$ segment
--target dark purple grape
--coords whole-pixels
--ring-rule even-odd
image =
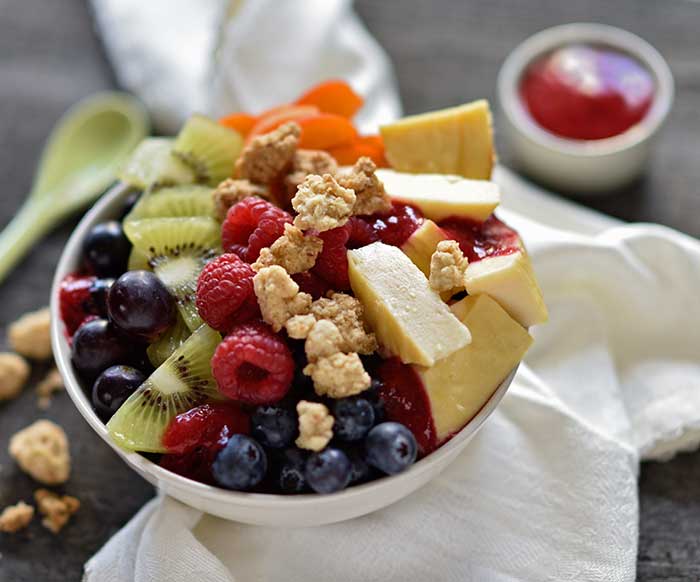
[[[92,403],[95,410],[105,423],[119,408],[130,395],[146,380],[146,376],[138,369],[124,365],[116,365],[107,369],[98,377],[93,386],[92,393]]]
[[[98,277],[119,277],[126,269],[131,248],[131,244],[126,237],[120,223],[116,221],[109,221],[94,226],[88,233],[83,242],[83,254],[88,267],[92,269]]]
[[[123,220],[133,209],[136,204],[139,200],[142,194],[142,191],[132,191],[127,197],[122,208],[121,219]]]
[[[152,273],[148,271],[129,271],[118,278],[111,287],[107,298],[109,318],[122,330],[132,335],[149,340],[155,339],[169,327],[174,324],[176,315],[176,306],[174,298],[160,280]]]
[[[73,337],[72,344],[72,361],[79,375],[88,380],[92,380],[109,367],[121,363],[130,361],[132,350],[128,341],[118,332],[114,326],[104,319],[94,319],[81,325]]]
[[[108,314],[107,307],[107,296],[110,288],[114,282],[114,278],[106,278],[104,279],[96,279],[90,288],[90,313],[106,318]]]

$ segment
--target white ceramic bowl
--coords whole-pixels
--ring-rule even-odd
[[[164,492],[186,504],[222,518],[252,524],[291,527],[313,526],[346,520],[366,514],[394,503],[422,486],[448,466],[466,446],[503,397],[515,374],[515,370],[507,377],[480,412],[449,442],[401,474],[350,488],[344,491],[329,495],[310,494],[291,496],[235,492],[195,482],[163,469],[140,454],[126,452],[115,445],[110,438],[104,424],[93,411],[89,400],[82,388],[71,363],[70,351],[59,312],[59,288],[62,278],[78,269],[81,253],[81,244],[86,234],[93,225],[118,216],[128,190],[120,185],[107,193],[82,219],[65,247],[54,277],[51,297],[52,343],[56,361],[69,395],[82,415],[98,435],[115,450],[126,463],[144,478]]]
[[[601,193],[621,187],[639,175],[648,161],[651,143],[670,111],[673,99],[673,80],[669,67],[656,49],[639,37],[621,29],[599,24],[575,23],[550,28],[533,35],[513,50],[502,66],[498,78],[498,95],[504,132],[509,140],[517,164],[529,174],[550,185],[571,193]],[[545,130],[532,119],[518,93],[521,76],[533,60],[555,49],[571,43],[588,43],[606,46],[622,51],[637,59],[649,70],[655,81],[656,89],[654,100],[649,111],[642,121],[624,133],[607,139],[585,141],[561,138]]]

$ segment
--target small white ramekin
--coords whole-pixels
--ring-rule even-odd
[[[594,194],[614,190],[630,182],[643,171],[648,160],[653,139],[667,117],[672,105],[674,91],[672,74],[667,64],[655,48],[639,37],[621,29],[601,24],[574,23],[546,29],[532,36],[515,48],[502,65],[498,78],[498,96],[503,130],[510,144],[515,163],[529,175],[549,185],[571,194]],[[649,70],[655,81],[656,89],[652,106],[642,121],[624,133],[606,139],[585,141],[562,138],[545,130],[531,117],[519,94],[521,76],[535,59],[553,50],[574,43],[588,43],[617,49],[637,59]]]
[[[65,276],[76,271],[80,265],[82,240],[93,225],[117,217],[128,192],[123,186],[116,186],[101,199],[85,216],[74,231],[63,252],[55,274],[51,293],[52,345],[56,361],[69,395],[84,418],[93,429],[132,469],[163,492],[190,506],[221,518],[250,524],[286,527],[306,527],[337,522],[361,516],[385,507],[405,497],[435,477],[455,459],[495,409],[505,394],[515,374],[516,369],[505,379],[479,413],[451,440],[401,474],[350,488],[338,493],[327,495],[309,494],[290,496],[229,491],[190,480],[164,469],[140,454],[126,452],[113,443],[104,424],[93,411],[89,399],[83,390],[71,362],[70,347],[64,333],[64,325],[60,318],[59,299],[60,283]],[[75,470],[82,470],[77,459]]]

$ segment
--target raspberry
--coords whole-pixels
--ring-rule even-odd
[[[198,482],[213,485],[215,484],[213,477],[211,468],[219,449],[211,449],[204,446],[198,446],[186,453],[180,454],[163,454],[160,460],[160,466],[167,470]]]
[[[200,275],[197,283],[196,304],[200,315],[208,325],[215,329],[225,332],[232,328],[235,324],[252,319],[259,315],[258,305],[254,295],[253,280],[255,273],[251,267],[235,254],[230,253],[222,255],[205,266]]]
[[[420,211],[408,205],[394,202],[392,204],[392,210],[387,213],[374,215],[371,224],[382,242],[395,246],[401,246],[420,225],[424,221]]]
[[[61,317],[66,327],[66,331],[69,338],[76,332],[80,325],[97,316],[106,317],[107,313],[106,304],[106,298],[113,279],[99,279],[93,276],[68,275],[61,283],[59,295]]]
[[[330,285],[324,279],[310,271],[306,271],[292,275],[292,279],[298,284],[301,292],[308,293],[315,300],[325,296],[327,292],[331,289]]]
[[[275,335],[267,325],[258,322],[237,325],[218,346],[211,361],[212,371],[221,393],[236,401],[251,404],[271,404],[283,398],[290,388],[294,374],[294,361],[287,345],[279,336]]]
[[[347,225],[323,232],[317,234],[323,241],[323,247],[322,251],[317,258],[316,263],[312,271],[329,283],[334,290],[339,291],[346,290],[350,288],[348,272],[347,250],[346,245],[349,239],[351,227]]]
[[[379,240],[379,235],[372,225],[365,220],[356,216],[350,218],[347,224],[350,226],[350,235],[346,246],[350,249],[356,249],[370,244]]]
[[[236,254],[246,262],[252,263],[257,259],[261,249],[269,246],[284,233],[284,224],[293,222],[290,214],[268,202],[256,197],[249,197],[239,202],[230,208],[222,226],[222,240],[224,251]]]

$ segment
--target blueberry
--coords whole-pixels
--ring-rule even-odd
[[[261,445],[253,439],[244,435],[237,434],[232,436],[224,447],[217,455],[212,466],[212,471],[214,478],[219,485],[234,490],[249,490],[261,482],[267,472],[267,457]]]
[[[354,441],[358,441],[365,437],[374,424],[375,419],[374,410],[370,402],[364,398],[360,397],[350,397],[335,401],[333,405],[333,414],[335,421],[333,428],[333,432],[339,439],[350,442]]]
[[[307,485],[305,475],[305,469],[306,455],[300,450],[296,448],[288,448],[282,452],[281,457],[279,461],[280,465],[278,483],[280,490],[284,493],[301,493],[306,489]]]
[[[344,449],[344,450],[351,464],[351,471],[350,484],[358,484],[370,480],[373,469],[369,466],[364,458],[363,452],[357,447],[352,446]]]
[[[298,422],[296,414],[290,410],[282,407],[269,405],[258,406],[252,415],[251,420],[251,433],[263,446],[273,448],[282,448],[291,445],[298,432]]]
[[[375,423],[379,423],[384,421],[386,416],[384,403],[381,397],[381,390],[383,385],[381,381],[377,379],[372,379],[371,385],[369,389],[362,393],[363,398],[367,399],[372,405],[375,417]]]
[[[151,340],[156,338],[175,322],[176,314],[176,306],[174,298],[169,292],[163,283],[152,273],[148,271],[129,271],[118,278],[110,288],[107,300],[110,319],[122,330],[134,336]]]
[[[110,288],[114,282],[113,278],[98,279],[94,281],[89,290],[90,294],[90,312],[105,318],[108,316],[107,305],[107,297]]]
[[[107,369],[98,377],[93,386],[92,393],[92,404],[99,416],[106,422],[113,415],[130,395],[146,380],[146,376],[136,368],[124,365],[117,365]]]
[[[83,252],[87,265],[100,277],[116,277],[122,274],[126,269],[131,246],[123,231],[121,224],[116,221],[109,221],[95,226],[89,231],[83,242]]]
[[[333,448],[327,448],[320,452],[312,454],[307,461],[305,471],[306,480],[310,487],[317,493],[326,494],[336,492],[345,489],[350,482],[352,469],[350,461],[345,453],[339,449]]]
[[[72,361],[78,372],[84,379],[92,380],[109,367],[115,365],[130,361],[132,356],[131,346],[118,332],[113,325],[103,319],[94,319],[81,325],[73,337],[72,344]]]
[[[366,459],[368,463],[385,473],[391,475],[401,472],[413,463],[417,456],[417,445],[415,437],[410,430],[401,424],[393,422],[384,422],[371,429],[365,441]]]

